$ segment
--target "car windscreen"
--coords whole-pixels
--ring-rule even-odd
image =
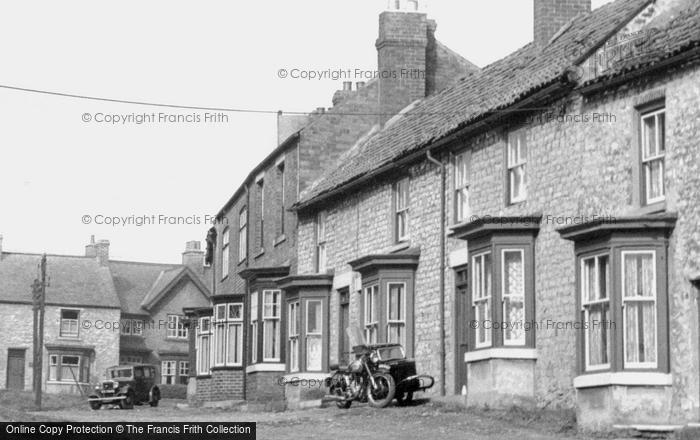
[[[132,369],[130,368],[122,368],[120,369],[114,369],[110,370],[108,374],[109,378],[113,379],[126,378],[131,378],[132,376]]]

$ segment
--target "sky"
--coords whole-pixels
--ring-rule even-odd
[[[3,251],[81,255],[91,236],[109,241],[112,259],[178,263],[187,240],[204,240],[209,223],[254,166],[276,147],[276,111],[307,112],[319,107],[330,107],[333,93],[342,87],[342,80],[279,78],[280,69],[292,72],[346,69],[376,70],[377,19],[387,0],[356,0],[182,1],[178,0],[60,1],[0,1],[0,85],[122,100],[265,111],[261,113],[231,112],[227,114],[75,99],[0,88],[0,230]],[[482,67],[503,57],[532,40],[532,0],[432,0],[427,3],[428,16],[438,22],[436,38],[472,62]],[[593,0],[594,9],[610,0]]]

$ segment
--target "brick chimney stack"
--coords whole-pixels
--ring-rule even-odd
[[[190,268],[199,275],[203,274],[204,268],[204,259],[205,253],[201,249],[201,241],[187,241],[185,250],[182,254],[182,264]]]
[[[380,14],[379,21],[379,36],[376,43],[378,54],[379,88],[379,123],[382,127],[388,120],[412,102],[426,96],[426,51],[428,43],[428,29],[429,23],[422,1],[412,0],[389,0],[388,9]]]
[[[559,30],[576,16],[580,14],[591,12],[591,0],[534,0],[534,41],[537,47],[544,47]]]
[[[95,236],[92,234],[90,242],[85,248],[85,256],[88,257],[96,258],[98,262],[101,266],[106,266],[109,261],[109,250],[110,242],[107,240],[103,240],[95,241]]]

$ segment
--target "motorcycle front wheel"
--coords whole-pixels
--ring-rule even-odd
[[[370,406],[377,408],[382,408],[388,406],[393,399],[396,391],[395,383],[391,375],[384,373],[375,373],[373,376],[376,387],[373,389],[371,383],[367,383],[368,391],[367,395]]]

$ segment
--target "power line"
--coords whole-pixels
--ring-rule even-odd
[[[119,99],[76,94],[5,85],[0,84],[0,89],[3,89],[28,93],[38,94],[85,100],[154,107],[190,110],[212,111],[238,113],[271,114],[304,115],[309,115],[314,112],[311,112],[255,109],[243,108],[213,107],[175,104]],[[507,113],[529,111],[538,111],[549,110],[549,107],[524,108],[500,110],[490,110],[489,113]],[[331,115],[348,116],[377,116],[384,115],[383,113],[365,112],[340,112],[332,111]],[[413,115],[428,116],[458,115],[466,113],[456,111],[452,112],[409,112]],[[316,114],[326,114],[320,112]],[[393,117],[393,113],[388,115]]]

